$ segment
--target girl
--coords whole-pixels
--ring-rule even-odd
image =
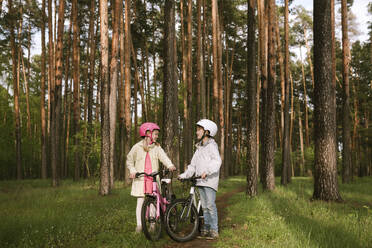
[[[145,172],[149,174],[159,170],[159,160],[170,170],[172,171],[176,169],[175,167],[164,151],[156,141],[158,137],[160,129],[158,125],[154,123],[148,122],[142,124],[139,131],[140,135],[143,139],[132,147],[127,156],[127,167],[130,172],[130,178],[133,179],[131,193],[132,196],[137,197],[136,218],[137,224],[136,231],[137,233],[142,231],[141,220],[141,210],[144,199],[144,193],[152,193],[152,178],[147,176],[143,177],[135,178],[136,172]]]
[[[218,190],[219,176],[219,172],[222,161],[221,160],[217,144],[213,138],[217,132],[217,126],[213,121],[206,119],[201,119],[197,124],[197,130],[196,132],[199,143],[195,146],[197,147],[190,164],[185,172],[179,175],[180,179],[192,177],[195,173],[195,176],[201,176],[202,179],[198,180],[197,184],[200,195],[204,216],[204,226],[201,231],[201,236],[210,239],[214,239],[218,238],[218,219],[217,210],[215,202],[216,192]]]

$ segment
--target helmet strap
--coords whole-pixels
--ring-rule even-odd
[[[150,142],[149,144],[150,146],[153,142],[154,144],[154,141],[152,135],[152,131],[150,131],[150,135],[147,135],[145,136],[150,138]]]

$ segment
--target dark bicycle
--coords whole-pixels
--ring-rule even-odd
[[[173,240],[180,242],[185,242],[191,240],[196,237],[204,220],[203,213],[201,206],[200,198],[198,190],[195,190],[196,186],[197,179],[201,178],[200,176],[196,177],[194,176],[187,179],[183,179],[180,181],[185,182],[190,181],[191,183],[190,191],[189,196],[185,199],[178,199],[172,202],[168,208],[165,219],[166,223],[166,228],[169,235]]]

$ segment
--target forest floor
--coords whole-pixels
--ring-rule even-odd
[[[0,247],[111,247],[168,247],[334,247],[372,247],[372,177],[357,178],[350,184],[339,184],[341,196],[345,199],[343,203],[311,201],[313,186],[312,178],[294,177],[292,183],[285,187],[280,185],[280,178],[276,178],[276,189],[272,192],[263,192],[260,185],[258,197],[249,198],[244,194],[245,178],[241,176],[221,180],[217,198],[219,217],[220,236],[216,241],[196,240],[181,244],[173,241],[164,232],[162,238],[156,242],[149,242],[142,234],[135,234],[135,199],[130,196],[130,187],[125,187],[122,182],[117,182],[111,195],[104,197],[98,195],[98,181],[87,180],[79,182],[64,180],[59,188],[52,188],[48,180],[0,181]],[[175,189],[178,199],[188,193],[187,187],[183,187],[175,181]]]

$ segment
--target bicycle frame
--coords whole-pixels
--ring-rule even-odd
[[[191,210],[191,205],[193,204],[197,210],[198,215],[200,212],[201,206],[200,195],[198,198],[199,198],[197,203],[197,197],[196,196],[200,194],[195,190],[196,185],[191,185],[189,197],[187,199],[188,204],[187,205],[187,210],[186,219],[189,215]],[[181,218],[183,218],[185,213],[183,211],[181,214]],[[203,216],[199,216],[199,218],[203,218]],[[182,209],[185,210],[186,208]]]
[[[152,196],[157,198],[156,215],[156,219],[160,218],[161,214],[160,213],[160,208],[164,214],[166,210],[166,205],[169,204],[168,200],[161,195],[159,189],[158,185],[155,179],[153,182],[153,189]],[[148,208],[146,214],[148,217],[149,211],[149,209]]]

